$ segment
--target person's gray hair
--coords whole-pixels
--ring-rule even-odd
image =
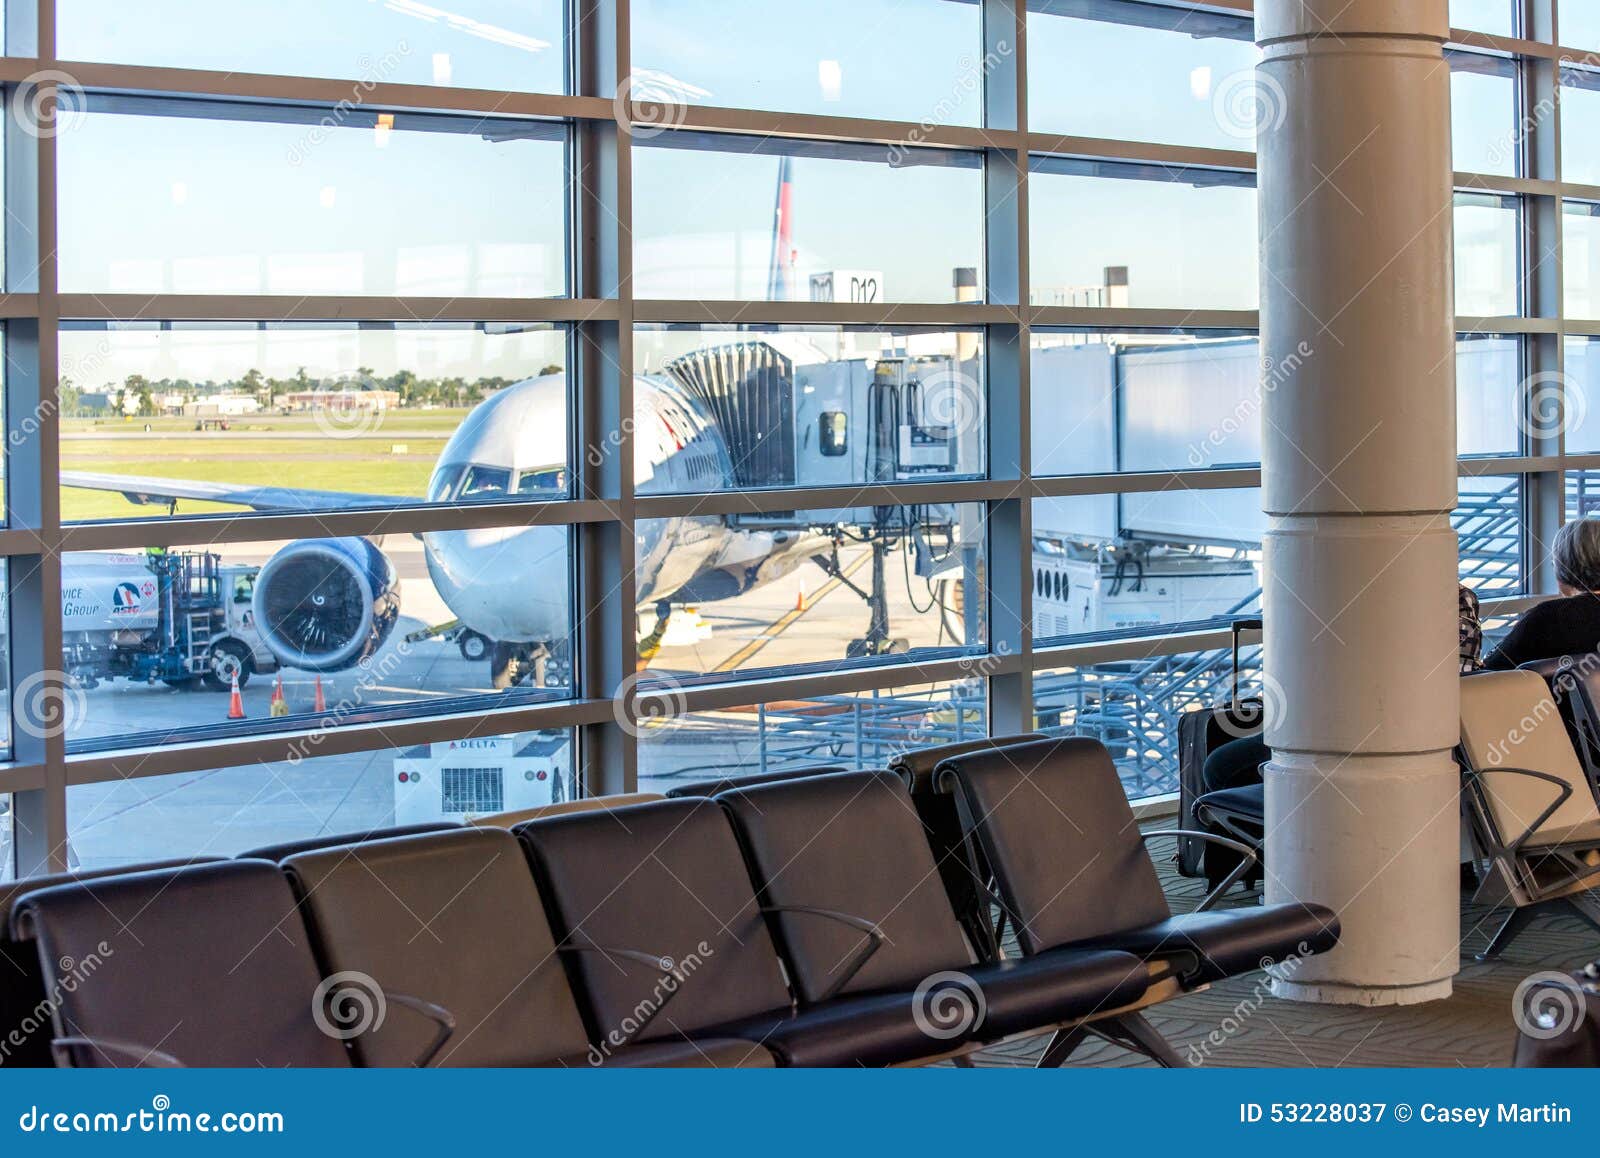
[[[1566,523],[1557,531],[1552,548],[1552,560],[1558,581],[1568,587],[1581,591],[1600,591],[1600,518],[1580,518]]]

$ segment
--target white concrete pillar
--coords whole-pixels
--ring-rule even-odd
[[[1291,999],[1368,1005],[1405,1004],[1447,997],[1457,968],[1459,915],[1457,775],[1450,757],[1458,732],[1456,605],[1457,545],[1448,516],[1456,501],[1449,73],[1441,54],[1448,27],[1447,0],[1257,0],[1255,33],[1265,55],[1258,76],[1264,446],[1265,662],[1269,702],[1266,737],[1274,752],[1266,773],[1268,902],[1295,899],[1326,903],[1340,914],[1344,934],[1335,952],[1274,968],[1274,993]]]

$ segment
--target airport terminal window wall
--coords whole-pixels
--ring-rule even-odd
[[[685,782],[708,771],[881,765],[903,747],[1035,727],[1104,738],[1136,799],[1173,789],[1177,717],[1229,688],[1229,620],[1260,607],[1260,402],[1289,367],[1260,365],[1254,136],[1282,113],[1258,84],[1250,16],[1171,1],[827,0],[801,20],[777,2],[468,0],[442,7],[277,5],[270,17],[237,2],[57,0],[6,5],[5,328],[7,761],[0,768],[5,873],[236,852],[267,841]],[[1585,169],[1599,40],[1585,3],[1455,0],[1453,41],[1463,569],[1501,621],[1554,584],[1538,557],[1563,509],[1586,514],[1600,451],[1587,420],[1591,215],[1600,187]],[[1258,641],[1246,633],[1242,681],[1259,683]]]

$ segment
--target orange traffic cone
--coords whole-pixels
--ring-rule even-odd
[[[315,677],[314,704],[314,712],[319,713],[324,713],[326,709],[325,699],[323,687],[320,679],[320,673]]]
[[[802,587],[797,593],[796,601],[794,610],[798,612],[805,610],[805,593]]]
[[[269,714],[273,717],[281,717],[289,715],[289,711],[283,690],[281,672],[275,679],[272,695],[269,704]]]
[[[234,673],[231,680],[231,689],[228,715],[228,719],[243,719],[245,716],[237,673]]]

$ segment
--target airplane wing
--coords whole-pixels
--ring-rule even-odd
[[[119,493],[133,504],[165,506],[182,499],[199,500],[244,506],[261,511],[306,511],[338,508],[390,506],[415,502],[416,498],[275,486],[257,486],[78,471],[61,471],[61,485],[74,488]]]

